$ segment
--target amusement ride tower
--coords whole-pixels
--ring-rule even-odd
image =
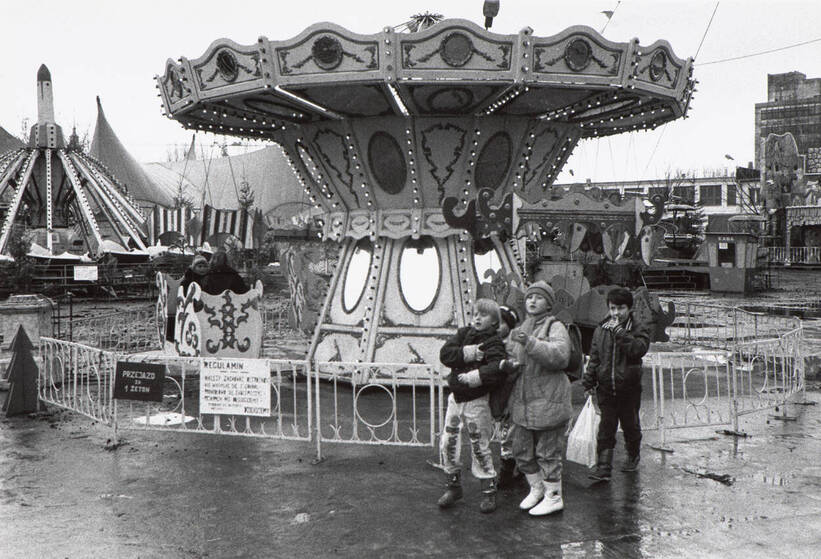
[[[0,154],[0,200],[8,204],[0,233],[0,254],[7,253],[9,239],[15,224],[21,224],[35,233],[34,241],[43,246],[51,256],[68,251],[98,254],[107,250],[106,240],[123,249],[145,249],[144,218],[136,203],[127,193],[125,188],[108,170],[104,165],[83,151],[74,133],[65,143],[61,127],[55,122],[51,74],[45,65],[41,65],[37,73],[38,113],[37,123],[32,127],[28,145]]]
[[[283,148],[312,202],[324,211],[324,238],[341,243],[340,256],[310,349],[310,358],[325,361],[414,362],[436,363],[443,339],[468,321],[479,284],[488,268],[518,284],[522,281],[522,261],[510,239],[514,216],[514,194],[530,203],[549,204],[548,191],[578,140],[651,128],[685,115],[692,90],[692,61],[678,59],[664,40],[642,48],[637,41],[613,43],[588,27],[576,26],[550,37],[535,37],[529,27],[514,35],[496,35],[466,20],[445,20],[412,33],[397,33],[390,27],[375,35],[359,35],[327,22],[311,26],[293,39],[273,42],[262,36],[255,45],[244,46],[225,39],[216,40],[199,59],[168,60],[164,74],[157,79],[166,114],[190,129],[274,141]]]

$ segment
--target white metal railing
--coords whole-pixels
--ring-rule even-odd
[[[676,304],[676,319],[667,331],[671,341],[688,345],[697,345],[710,348],[729,349],[738,344],[766,337],[776,337],[786,331],[794,330],[801,324],[801,320],[792,316],[781,316],[764,313],[746,311],[740,308],[689,302]]]
[[[648,356],[648,363],[652,368],[654,397],[653,402],[657,415],[656,425],[659,431],[659,448],[667,449],[667,430],[681,428],[726,425],[731,427],[731,433],[739,433],[739,418],[744,415],[765,410],[781,410],[781,419],[787,419],[787,404],[791,401],[803,402],[805,398],[805,377],[807,364],[813,362],[810,358],[821,355],[821,343],[810,343],[805,336],[801,327],[777,337],[736,344],[732,351],[715,351],[684,353],[656,353]]]
[[[318,442],[346,442],[414,446],[435,446],[438,432],[436,410],[442,406],[436,404],[441,394],[441,377],[433,366],[420,364],[360,363],[320,362],[313,367],[317,377],[326,379],[325,383],[315,382],[318,431]]]
[[[105,424],[112,424],[112,396],[114,372],[117,358],[114,353],[75,343],[40,337],[40,366],[38,370],[38,396],[41,401],[74,411]]]
[[[788,249],[785,247],[767,247],[768,262],[780,264],[821,264],[821,247],[791,247]]]
[[[203,413],[200,399],[201,359],[161,355],[124,355],[70,342],[43,337],[40,346],[39,396],[44,402],[83,414],[113,428],[115,437],[120,430],[170,431],[308,441],[316,443],[317,459],[322,457],[322,442],[416,446],[435,446],[438,433],[437,411],[442,393],[441,377],[433,366],[414,364],[318,362],[311,365],[305,360],[261,359],[270,374],[270,413],[258,416]],[[113,399],[116,366],[118,361],[164,364],[166,372],[160,403]]]
[[[61,325],[60,332],[69,341],[90,346],[108,351],[123,353],[135,353],[161,348],[157,339],[156,312],[153,304],[133,309],[125,309],[97,316],[90,316],[78,318],[70,318],[70,323],[66,325]]]

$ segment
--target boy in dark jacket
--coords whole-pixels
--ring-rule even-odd
[[[447,490],[438,501],[439,507],[446,508],[462,497],[460,456],[461,452],[461,431],[463,424],[467,426],[472,454],[472,474],[481,481],[483,493],[480,509],[483,513],[493,512],[496,507],[496,474],[489,444],[492,433],[493,425],[489,403],[489,392],[505,378],[501,368],[506,355],[504,343],[497,333],[500,320],[499,306],[493,301],[488,299],[480,299],[475,302],[473,325],[461,328],[445,343],[440,352],[440,362],[452,370],[447,379],[450,393],[441,442],[441,450],[447,481]]]
[[[631,311],[633,300],[632,294],[626,288],[615,288],[608,293],[609,316],[598,326],[593,335],[589,362],[583,378],[584,389],[589,395],[596,394],[601,417],[597,438],[597,463],[589,478],[601,481],[609,481],[611,477],[613,450],[616,442],[615,435],[620,422],[622,427],[628,457],[622,469],[625,473],[637,471],[640,457],[640,447],[642,436],[639,418],[641,390],[642,358],[648,350],[650,342],[650,325],[642,324],[635,319]]]

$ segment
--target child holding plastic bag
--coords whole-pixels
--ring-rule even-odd
[[[600,481],[609,481],[611,477],[613,452],[616,441],[615,437],[619,422],[622,428],[628,457],[621,471],[632,472],[637,470],[640,457],[640,445],[642,436],[639,418],[641,391],[642,358],[648,350],[650,341],[650,325],[640,323],[632,314],[633,297],[630,291],[624,288],[614,288],[606,295],[610,314],[596,329],[592,338],[590,358],[582,382],[586,393],[597,398],[601,416],[597,439],[597,464],[589,478]]]
[[[600,420],[600,416],[594,404],[592,396],[588,396],[587,400],[574,425],[569,435],[566,456],[567,460],[581,464],[591,468],[596,464],[597,456],[597,436]]]
[[[549,315],[555,301],[553,289],[545,281],[537,281],[527,288],[525,299],[526,320],[510,334],[515,344],[514,360],[521,364],[521,372],[510,395],[509,407],[513,428],[512,433],[513,451],[518,469],[525,474],[531,490],[519,507],[535,517],[563,510],[562,487],[562,464],[567,426],[572,413],[570,394],[570,383],[564,370],[568,364],[571,352],[571,343],[566,327],[558,320],[552,320]]]

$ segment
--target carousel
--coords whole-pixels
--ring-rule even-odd
[[[9,242],[18,227],[34,234],[31,256],[49,261],[80,260],[107,254],[127,257],[142,253],[147,259],[143,214],[124,186],[100,161],[83,151],[75,133],[66,142],[61,127],[55,122],[51,75],[47,67],[43,64],[37,73],[38,121],[32,128],[28,144],[0,154],[0,200],[6,208],[0,231],[0,255],[8,255]]]
[[[312,203],[322,212],[323,237],[338,243],[341,251],[315,328],[308,358],[320,361],[436,363],[443,340],[470,320],[472,304],[479,295],[510,303],[523,286],[523,257],[513,236],[516,203],[550,205],[549,189],[579,140],[651,128],[684,116],[693,89],[692,61],[679,59],[665,40],[642,47],[636,39],[626,43],[611,42],[589,27],[575,26],[549,37],[538,36],[528,27],[513,35],[495,34],[467,20],[425,17],[402,33],[389,26],[373,35],[358,35],[331,23],[314,24],[292,39],[276,41],[263,37],[250,46],[218,38],[199,58],[169,60],[157,83],[167,116],[180,122],[185,128],[234,136],[270,140],[282,146]],[[296,309],[304,305],[305,293],[298,283],[292,293]]]

